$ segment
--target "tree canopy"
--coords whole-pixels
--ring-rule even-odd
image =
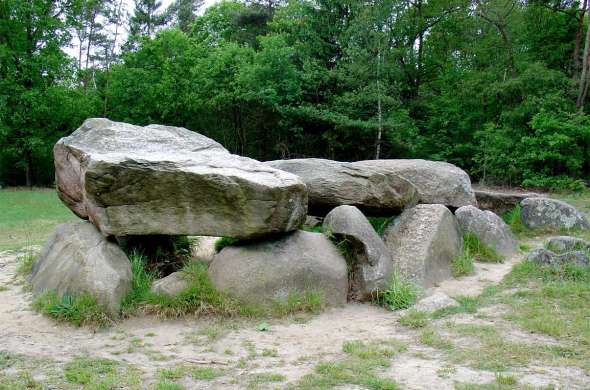
[[[587,4],[569,0],[367,0],[220,1],[199,14],[202,1],[177,0],[167,9],[155,0],[136,0],[133,14],[126,16],[120,0],[0,0],[0,184],[51,184],[52,174],[51,149],[56,140],[77,128],[86,117],[100,116],[141,125],[155,123],[182,126],[216,139],[232,152],[263,160],[294,157],[322,157],[346,161],[377,158],[420,158],[449,161],[467,170],[473,179],[489,183],[560,189],[581,189],[590,174],[590,123],[585,102],[590,76],[590,40]],[[73,43],[78,48],[76,57],[65,53]],[[129,34],[122,43],[125,29]]]

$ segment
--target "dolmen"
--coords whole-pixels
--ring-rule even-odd
[[[366,301],[388,288],[393,272],[399,272],[422,288],[428,289],[451,277],[452,260],[463,253],[463,234],[474,234],[507,256],[515,252],[516,243],[507,225],[493,212],[479,210],[469,175],[450,163],[421,160],[379,160],[344,162],[313,158],[262,162],[232,154],[217,142],[201,134],[179,127],[158,125],[138,126],[97,117],[87,120],[70,135],[59,140],[54,147],[57,192],[61,200],[80,220],[58,226],[46,244],[34,266],[30,279],[34,295],[52,290],[59,295],[91,294],[112,313],[117,313],[126,294],[132,289],[132,272],[125,242],[159,242],[163,237],[198,236],[194,241],[203,246],[188,252],[203,259],[213,286],[248,304],[272,304],[293,294],[312,291],[319,294],[326,305],[339,306],[350,300]],[[522,200],[523,216],[531,227],[557,219],[575,227],[587,227],[582,217],[558,203],[555,207],[543,201]],[[152,292],[172,296],[181,293],[189,283],[180,272],[170,272],[152,285]],[[220,237],[240,242],[217,248]],[[564,217],[554,217],[556,207]]]

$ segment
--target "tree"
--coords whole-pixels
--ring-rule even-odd
[[[172,23],[172,25],[187,33],[190,29],[192,24],[196,19],[198,10],[203,6],[203,0],[176,0],[166,9],[167,17]]]

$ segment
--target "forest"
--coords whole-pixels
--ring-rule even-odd
[[[590,80],[590,35],[587,0],[582,3],[572,0],[311,0],[220,1],[205,9],[201,0],[176,0],[166,7],[156,0],[135,0],[127,13],[122,0],[0,0],[0,185],[53,185],[52,147],[58,139],[74,131],[87,117],[101,117],[142,125],[155,123],[185,127],[219,141],[232,152],[262,160],[303,157],[320,157],[344,161],[380,158],[419,158],[448,161],[468,171],[475,183],[577,191],[590,184],[590,120],[587,93]]]

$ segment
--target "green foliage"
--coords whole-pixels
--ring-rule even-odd
[[[76,385],[81,385],[89,389],[103,389],[124,388],[139,385],[139,378],[137,374],[134,370],[119,363],[113,360],[92,358],[84,356],[79,356],[64,365],[64,376],[67,382]]]
[[[435,1],[408,4],[379,0],[366,7],[363,3],[331,1],[274,1],[263,7],[259,2],[224,1],[213,5],[198,15],[199,0],[176,0],[166,9],[154,0],[138,0],[126,26],[112,0],[98,2],[5,0],[0,8],[0,18],[8,27],[0,31],[0,184],[49,183],[53,182],[52,145],[61,137],[68,134],[88,116],[102,116],[137,124],[158,123],[183,126],[216,139],[233,152],[263,160],[290,157],[323,157],[345,161],[381,158],[412,157],[451,161],[482,182],[576,191],[583,189],[589,173],[590,120],[584,109],[575,108],[582,53],[574,53],[577,37],[584,37],[579,4],[571,1],[552,8],[538,2],[480,3],[478,12],[453,2]],[[120,56],[113,45],[115,25],[130,32]],[[74,61],[64,50],[79,40],[89,49]]]
[[[373,295],[373,302],[378,305],[385,307],[393,311],[408,308],[415,302],[419,294],[419,290],[415,284],[403,277],[398,270],[394,270],[388,285],[387,289],[378,291]]]
[[[104,327],[112,324],[113,320],[108,313],[107,309],[100,305],[94,297],[89,294],[81,294],[76,296],[64,294],[61,298],[54,292],[47,292],[40,295],[33,301],[32,306],[35,310],[58,321],[71,323],[77,326],[91,326]]]
[[[395,217],[368,217],[368,219],[371,224],[377,233],[377,234],[381,236],[384,232],[385,230]]]
[[[466,233],[463,237],[463,244],[464,252],[470,255],[474,260],[482,262],[487,262],[498,263],[503,262],[503,258],[495,249],[484,243],[473,233]]]
[[[469,249],[464,248],[463,253],[453,259],[452,264],[452,274],[456,277],[468,275],[472,274],[474,271],[474,258]]]
[[[240,241],[240,240],[236,238],[226,237],[222,237],[216,241],[214,247],[215,247],[215,251],[218,253],[224,248],[228,246],[237,245]]]

